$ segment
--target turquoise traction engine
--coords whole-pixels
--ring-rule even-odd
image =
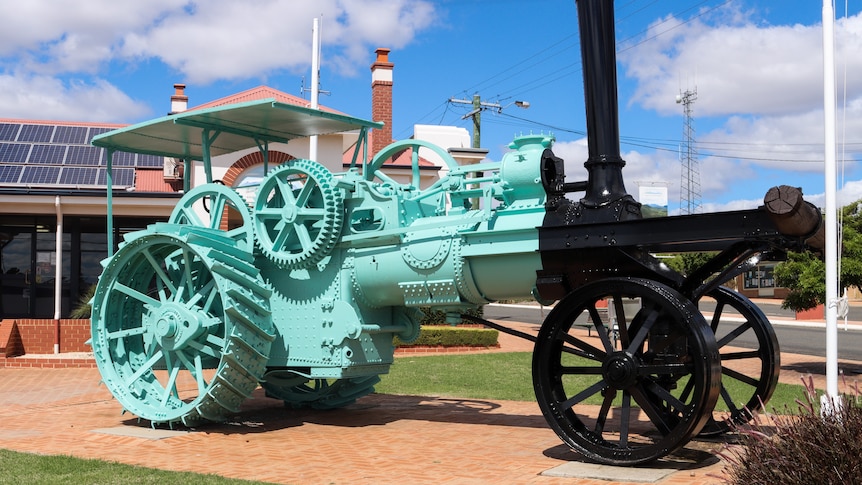
[[[258,386],[290,407],[341,408],[368,394],[393,363],[393,337],[409,343],[419,337],[422,306],[442,310],[454,324],[467,311],[498,300],[531,299],[554,305],[535,337],[533,360],[533,383],[538,403],[550,426],[564,442],[593,462],[630,466],[666,456],[699,433],[718,434],[747,419],[769,398],[777,383],[780,355],[772,326],[755,304],[722,284],[752,267],[760,257],[780,258],[783,252],[815,246],[821,215],[794,187],[772,187],[759,209],[648,219],[623,185],[618,131],[612,1],[578,0],[588,131],[587,181],[567,182],[563,161],[554,155],[550,135],[516,137],[501,161],[461,166],[443,149],[417,139],[394,143],[369,160],[364,154],[368,130],[381,124],[267,100],[181,113],[106,133],[92,140],[112,155],[117,151],[154,154],[185,161],[186,192],[167,221],[128,235],[107,260],[92,303],[92,347],[103,381],[126,410],[153,423],[196,425],[230,418]],[[359,133],[352,165],[336,174],[313,160],[295,160],[269,167],[269,143],[346,131]],[[257,186],[235,189],[212,181],[211,157],[256,147],[262,152],[266,173]],[[660,252],[712,252],[712,259],[691,275],[679,275],[653,256]],[[407,182],[384,174],[386,160],[409,156],[413,164]],[[441,160],[441,177],[428,187],[420,187],[420,158]],[[208,183],[190,189],[187,179],[195,161],[202,161]],[[715,300],[715,311],[704,315],[697,307],[702,299]],[[747,334],[757,345],[735,345]],[[508,331],[480,318],[466,317]]]

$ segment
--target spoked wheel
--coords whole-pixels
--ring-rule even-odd
[[[334,409],[343,407],[354,403],[357,399],[373,392],[374,386],[381,380],[377,375],[362,377],[335,379],[308,379],[289,372],[276,370],[267,373],[261,383],[268,397],[284,400],[285,405],[293,408]]]
[[[271,171],[263,180],[255,201],[253,217],[257,245],[265,256],[283,268],[292,269],[306,268],[319,262],[329,254],[340,233],[343,220],[341,194],[330,171],[318,163],[307,160],[295,160],[289,164],[285,164]]]
[[[125,409],[154,423],[181,423],[191,426],[204,420],[221,421],[237,409],[256,387],[265,370],[273,335],[268,299],[269,293],[252,264],[252,255],[239,249],[231,238],[215,236],[211,230],[178,225],[173,233],[163,231],[170,225],[161,225],[162,233],[154,234],[144,231],[130,235],[125,243],[107,263],[93,300],[92,341],[95,358],[105,384]]]
[[[236,241],[241,249],[251,252],[254,247],[254,232],[252,224],[250,211],[245,200],[234,190],[217,183],[209,183],[197,187],[188,192],[178,203],[172,212],[168,222],[172,224],[183,224],[217,230],[227,231],[226,235]]]
[[[686,444],[709,419],[718,397],[720,381],[720,360],[713,334],[694,305],[671,288],[650,280],[627,278],[612,278],[588,284],[566,296],[547,317],[539,333],[533,357],[533,381],[538,403],[548,423],[563,441],[590,460],[610,465],[634,465],[655,460]],[[615,346],[597,308],[607,299],[613,299],[619,338]],[[601,342],[593,346],[579,327],[583,321],[591,322]],[[625,301],[640,301],[639,308],[626,310]]]
[[[701,435],[715,435],[727,432],[735,425],[743,424],[751,420],[753,412],[760,410],[769,399],[777,386],[780,370],[780,352],[778,340],[771,324],[761,310],[747,298],[737,292],[725,287],[719,287],[706,294],[716,301],[716,308],[709,322],[718,342],[722,366],[722,375],[719,408],[714,411],[713,417],[703,428]],[[757,347],[753,349],[742,348],[745,344],[735,345],[744,340],[755,340]]]

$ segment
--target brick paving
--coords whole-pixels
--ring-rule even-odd
[[[434,397],[371,395],[344,409],[332,411],[290,410],[258,390],[231,421],[190,431],[155,432],[132,416],[120,414],[121,407],[99,383],[99,373],[93,368],[0,368],[0,448],[46,454],[67,454],[171,470],[191,471],[284,484],[475,484],[479,483],[612,485],[628,483],[603,480],[547,477],[540,473],[578,459],[547,426],[535,402],[496,401]],[[694,457],[700,463],[693,468],[678,470],[657,483],[665,485],[688,484],[699,485],[718,484],[722,463],[715,455],[722,442],[695,439],[680,452],[657,466],[683,466]],[[809,373],[821,389],[824,383],[822,358],[782,354],[782,381],[796,384]],[[501,334],[499,351],[531,351],[531,343]],[[139,427],[140,434],[132,437],[129,427]]]

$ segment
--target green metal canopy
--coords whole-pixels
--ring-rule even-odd
[[[280,102],[270,98],[251,102],[227,105],[208,109],[188,111],[136,124],[99,135],[93,138],[92,145],[113,150],[195,160],[205,160],[207,148],[211,157],[255,147],[265,142],[287,142],[291,139],[351,131],[363,128],[380,128],[384,124],[343,115]]]

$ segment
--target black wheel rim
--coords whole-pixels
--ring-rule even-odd
[[[715,435],[727,432],[734,426],[750,421],[754,412],[759,411],[772,395],[777,385],[780,371],[780,350],[778,341],[771,324],[761,310],[747,298],[735,291],[725,287],[719,287],[706,294],[715,300],[716,307],[708,322],[716,337],[722,364],[722,381],[719,400],[720,408],[713,412],[713,418],[703,428],[701,435]],[[755,349],[745,342],[756,340]]]
[[[547,317],[539,334],[533,358],[533,379],[537,400],[549,424],[563,441],[590,460],[611,465],[631,465],[653,461],[686,444],[709,420],[718,397],[720,382],[720,361],[713,333],[693,304],[673,289],[653,281],[629,278],[614,278],[587,284],[564,298]],[[610,314],[616,316],[618,339],[614,339],[613,322],[603,314],[601,302],[612,299]],[[598,340],[590,341],[582,327],[583,323],[592,324],[591,331],[598,334]],[[640,308],[635,311],[626,308],[626,301],[640,301]]]

